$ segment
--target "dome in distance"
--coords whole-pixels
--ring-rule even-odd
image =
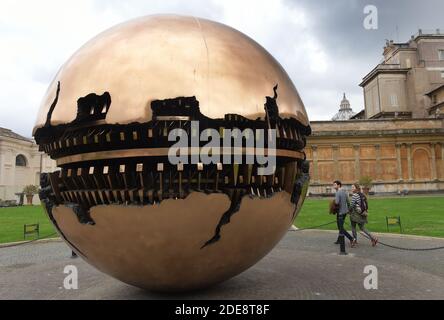
[[[344,121],[349,120],[354,116],[357,114],[352,110],[351,105],[349,101],[346,97],[346,94],[344,93],[343,99],[341,102],[339,111],[332,119],[332,121]]]

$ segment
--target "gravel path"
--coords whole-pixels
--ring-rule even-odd
[[[348,250],[350,254],[346,256],[338,256],[338,247],[332,243],[336,238],[336,232],[307,230],[299,232],[290,232],[272,252],[257,265],[240,275],[224,283],[207,290],[180,295],[161,295],[144,291],[122,283],[96,270],[80,259],[70,259],[71,251],[63,242],[56,241],[37,243],[11,248],[0,248],[0,299],[242,299],[444,299],[444,250],[424,252],[400,251],[380,246],[373,248],[363,238],[357,248]],[[388,235],[380,235],[380,240],[388,243],[405,247],[427,247],[444,246],[444,239],[437,239],[417,237],[403,237]],[[66,265],[74,265],[78,267],[79,277],[79,290],[64,290],[63,285],[64,275],[63,270]],[[379,289],[369,291],[364,288],[364,269],[368,264],[378,267],[379,281]]]

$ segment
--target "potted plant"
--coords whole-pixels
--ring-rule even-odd
[[[364,194],[368,196],[372,187],[373,187],[373,181],[371,177],[365,176],[361,178],[359,181],[359,185],[360,184],[364,193]]]
[[[34,185],[28,185],[23,189],[23,193],[25,194],[27,199],[27,203],[28,205],[32,205],[32,203],[34,195],[38,193],[38,187]]]

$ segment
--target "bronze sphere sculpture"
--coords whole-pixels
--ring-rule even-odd
[[[42,175],[40,197],[49,217],[61,236],[77,254],[101,271],[129,284],[155,291],[182,291],[201,288],[227,280],[252,266],[268,253],[282,238],[298,214],[306,195],[309,178],[304,148],[311,130],[304,106],[288,75],[274,58],[258,44],[243,34],[225,25],[199,18],[167,15],[140,18],[114,27],[88,42],[61,67],[43,100],[33,134],[40,148],[58,162],[59,171]],[[276,162],[271,173],[262,173],[263,163],[235,161],[206,163],[198,157],[206,143],[177,152],[190,158],[197,157],[198,161],[171,163],[169,153],[173,144],[169,137],[173,129],[180,129],[192,138],[208,128],[223,135],[228,130],[252,130],[253,140],[259,140],[260,129],[276,131]],[[245,160],[251,150],[244,145],[239,148],[212,149],[211,156],[222,155],[229,159]],[[200,126],[197,132],[193,129],[192,122]]]

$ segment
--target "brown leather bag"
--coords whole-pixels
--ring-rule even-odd
[[[339,213],[339,204],[336,204],[334,199],[330,201],[329,206],[329,213],[333,215],[335,215]]]

